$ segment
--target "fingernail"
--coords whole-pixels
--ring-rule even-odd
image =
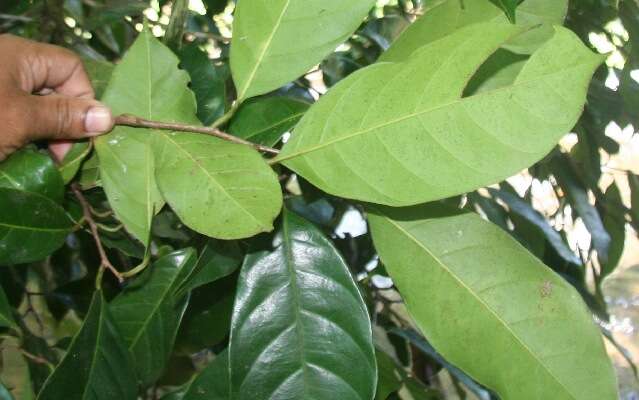
[[[85,122],[85,129],[89,136],[93,136],[108,132],[112,129],[113,125],[113,120],[111,112],[108,108],[101,106],[97,106],[90,108],[86,115]]]

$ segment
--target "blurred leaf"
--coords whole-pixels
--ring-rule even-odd
[[[252,142],[262,144],[268,146],[273,146],[279,142],[283,134],[289,131],[294,127],[304,114],[310,105],[300,101],[285,97],[266,97],[249,101],[243,104],[230,123],[228,129],[229,133]]]
[[[170,19],[164,37],[164,43],[170,48],[178,52],[182,45],[186,23],[189,13],[189,0],[174,0],[172,4]]]
[[[228,360],[229,356],[226,350],[215,357],[213,361],[207,365],[207,367],[199,373],[189,385],[182,400],[230,400],[229,377],[229,364]]]
[[[312,3],[302,0],[261,0],[252,2],[239,2],[236,7],[234,17],[234,31],[231,47],[231,57],[230,64],[237,91],[239,104],[248,98],[270,92],[302,75],[328,55],[355,31],[375,3],[374,0],[329,1]]]
[[[0,265],[15,264],[21,264],[41,260],[60,247],[73,226],[71,221],[61,207],[48,198],[36,193],[26,192],[14,189],[0,188]]]
[[[215,15],[219,14],[224,11],[229,2],[229,0],[203,0],[203,1],[206,6],[208,15]]]
[[[13,317],[12,313],[12,309],[10,305],[4,290],[0,285],[0,327],[17,328],[17,325]]]
[[[369,216],[374,241],[380,256],[419,328],[442,356],[484,385],[492,389],[504,400],[523,400],[540,398],[594,400],[617,399],[616,379],[598,330],[593,323],[591,315],[573,288],[529,253],[506,233],[474,214],[467,214],[435,204],[429,204],[410,208],[396,209],[378,207],[370,209]],[[510,365],[509,374],[504,374],[503,365]],[[451,318],[451,315],[474,317]]]
[[[91,189],[101,185],[100,176],[100,162],[98,158],[97,152],[93,152],[93,153],[81,166],[79,174],[79,183],[82,189],[85,190]]]
[[[24,149],[13,154],[7,159],[0,163],[0,188],[11,188],[39,194],[48,198],[57,203],[61,203],[64,192],[64,183],[61,176],[52,160],[49,156],[30,149]]]
[[[5,385],[0,382],[0,400],[14,400],[14,398],[9,391],[5,386]]]
[[[88,74],[95,92],[96,99],[101,99],[105,89],[108,85],[116,65],[108,62],[85,59],[83,61],[85,69]]]
[[[557,28],[556,36],[530,58],[514,84],[505,88],[464,98],[462,94],[469,80],[485,59],[517,32],[518,28],[503,24],[490,23],[473,25],[423,47],[406,62],[377,64],[344,80],[318,101],[305,115],[295,129],[295,133],[275,159],[326,192],[341,197],[394,206],[410,205],[454,196],[503,179],[533,164],[547,154],[562,136],[573,127],[583,109],[587,84],[602,58],[588,50],[573,33],[563,28]],[[388,107],[395,102],[402,107]]]
[[[179,281],[180,274],[193,268],[196,262],[196,255],[194,249],[186,249],[174,252],[164,257],[148,268],[147,272],[133,282],[111,302],[110,307],[114,320],[120,331],[128,348],[133,356],[138,376],[144,386],[151,384],[160,377],[171,354],[179,326],[188,302],[188,295],[176,298],[175,294]]]
[[[623,254],[625,246],[625,238],[626,234],[625,225],[626,225],[625,216],[621,208],[623,204],[620,192],[617,183],[613,183],[607,190],[605,194],[605,203],[606,211],[603,216],[603,224],[606,230],[610,235],[611,239],[607,262],[601,264],[601,272],[600,281],[604,279],[616,269]]]
[[[630,212],[632,219],[637,226],[639,226],[639,176],[629,172],[627,176],[628,176],[628,181],[631,192],[631,212]]]
[[[491,2],[501,8],[512,23],[516,23],[516,9],[520,0],[491,0]]]
[[[105,301],[102,296],[102,292],[97,291],[94,295],[90,308],[80,330],[74,338],[70,345],[67,353],[45,384],[38,396],[38,400],[81,399],[89,398],[97,400],[106,399],[137,400],[137,387],[129,356],[119,334],[114,326]]]
[[[345,400],[371,399],[374,395],[377,377],[375,358],[371,335],[371,328],[366,307],[346,265],[328,240],[312,225],[287,210],[282,217],[282,228],[277,237],[274,251],[248,255],[243,266],[238,286],[232,323],[230,347],[231,398],[238,400],[262,398],[325,398],[330,387],[330,397]]]
[[[190,87],[195,94],[197,103],[197,115],[200,121],[205,125],[210,125],[224,114],[227,102],[226,97],[226,75],[223,71],[223,67],[219,66],[215,66],[206,53],[200,49],[197,45],[193,43],[183,46],[179,53],[180,67],[187,71],[191,79]]]
[[[364,28],[358,33],[365,35],[375,43],[383,51],[387,50],[390,46],[397,38],[410,24],[406,18],[398,15],[389,15],[382,18],[372,20],[365,24]]]
[[[392,357],[380,350],[376,350],[376,358],[378,369],[378,380],[377,389],[375,397],[375,400],[386,400],[390,394],[395,392],[401,388],[402,382],[397,371],[398,367]]]

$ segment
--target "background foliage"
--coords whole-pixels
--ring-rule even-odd
[[[634,236],[639,226],[639,177],[628,171],[616,171],[612,180],[608,164],[621,148],[606,132],[610,124],[639,126],[639,92],[633,71],[639,69],[639,4],[634,0],[585,0],[568,2],[535,0],[478,2],[466,1],[468,16],[476,11],[485,21],[509,21],[524,26],[544,22],[564,24],[594,51],[608,55],[588,86],[586,107],[573,130],[573,116],[551,110],[580,109],[586,87],[582,75],[571,73],[545,83],[558,92],[551,103],[527,102],[544,117],[532,122],[513,117],[513,109],[488,108],[490,116],[511,115],[511,130],[523,135],[505,157],[491,160],[491,176],[463,175],[465,162],[498,146],[478,139],[452,170],[436,160],[429,165],[421,153],[400,155],[411,164],[404,170],[378,160],[392,160],[393,147],[334,146],[348,156],[339,161],[313,155],[318,125],[344,133],[360,132],[367,122],[355,105],[368,104],[374,118],[391,120],[417,102],[416,88],[445,82],[430,99],[436,106],[498,88],[509,89],[518,73],[534,76],[534,54],[554,33],[549,26],[511,38],[517,27],[497,28],[459,19],[457,26],[444,18],[459,8],[459,1],[398,0],[372,6],[371,1],[348,1],[348,9],[324,15],[312,7],[288,10],[282,1],[263,2],[214,0],[194,2],[91,0],[9,0],[0,4],[0,31],[68,47],[82,55],[99,97],[115,110],[149,119],[221,126],[231,134],[263,145],[280,147],[282,135],[291,138],[272,171],[252,149],[192,134],[153,133],[150,152],[147,131],[124,126],[92,145],[79,143],[59,167],[35,144],[0,164],[0,319],[4,386],[0,398],[86,398],[204,399],[307,398],[444,399],[613,398],[614,380],[602,359],[601,343],[581,302],[585,301],[606,337],[608,316],[601,285],[621,261],[627,231]],[[144,272],[122,284],[107,272],[102,279],[100,258],[89,230],[82,226],[83,207],[70,188],[71,181],[85,193],[109,259],[120,272],[152,263]],[[591,69],[602,62],[561,30],[547,59],[576,60]],[[348,200],[343,197],[397,206],[448,197],[512,175],[543,157],[515,178],[447,200],[445,204],[395,210]],[[481,65],[471,84],[451,100],[457,80],[451,64],[475,70]],[[384,85],[391,80],[398,86],[396,109],[374,108],[375,98],[385,99]],[[428,191],[410,183],[424,167],[444,183]],[[379,179],[375,185],[349,180],[354,160]],[[355,75],[367,91],[344,91],[352,74],[380,60],[404,64],[377,64]],[[506,290],[498,290],[477,309],[471,295],[507,282]],[[554,124],[572,132],[545,157],[558,138],[541,133]],[[436,285],[425,291],[422,271],[404,268],[418,259]],[[449,61],[452,47],[471,36],[477,41]],[[438,115],[432,111],[423,129],[436,133]],[[462,274],[468,261],[482,266],[476,276]],[[413,53],[426,39],[436,42],[428,53]],[[315,24],[330,24],[331,35],[317,35]],[[270,33],[272,15],[280,15],[281,29]],[[290,68],[297,81],[281,80],[280,71]],[[429,74],[416,74],[415,66],[433,65]],[[459,205],[491,222],[454,210]],[[210,158],[197,170],[188,160]],[[26,233],[11,231],[13,225],[32,226]],[[257,202],[245,187],[265,193]],[[546,208],[540,200],[551,196],[555,205]],[[285,210],[272,228],[283,198]],[[476,246],[480,252],[452,254]],[[343,2],[327,1],[325,6],[337,8]],[[285,22],[313,18],[310,24]],[[242,42],[248,35],[265,41]],[[444,121],[459,110],[449,109]],[[368,215],[373,235],[363,220]],[[223,162],[209,156],[222,153]]]

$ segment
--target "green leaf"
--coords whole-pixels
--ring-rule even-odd
[[[236,271],[242,262],[242,254],[236,242],[225,242],[212,240],[206,244],[200,253],[195,267],[189,270],[184,269],[180,277],[180,282],[179,293],[185,293],[204,285],[216,281],[229,275]]]
[[[393,393],[401,388],[402,384],[398,371],[398,367],[392,357],[380,350],[376,350],[376,360],[378,368],[378,380],[377,389],[375,397],[375,400],[385,400]]]
[[[14,400],[14,398],[4,384],[0,382],[0,400]]]
[[[492,4],[493,3],[502,9],[508,18],[512,23],[516,23],[516,9],[520,0],[491,0]]]
[[[416,204],[449,197],[500,181],[533,164],[547,154],[565,133],[569,132],[582,112],[588,84],[602,57],[591,53],[573,33],[563,28],[557,28],[555,36],[530,58],[512,85],[462,98],[466,84],[488,57],[520,29],[510,25],[489,23],[472,25],[421,48],[406,62],[377,64],[359,71],[342,81],[308,111],[297,126],[292,137],[275,160],[283,163],[326,192],[337,196],[396,206]]]
[[[0,265],[28,263],[41,260],[60,247],[64,242],[65,238],[72,228],[72,223],[61,207],[48,198],[36,193],[26,192],[14,189],[0,188]]]
[[[0,164],[0,188],[11,188],[39,194],[49,198],[57,203],[61,203],[64,195],[64,183],[61,176],[52,160],[49,156],[30,149],[24,149],[13,154],[7,159]]]
[[[101,99],[105,89],[109,83],[115,67],[112,63],[108,62],[85,59],[83,61],[85,69],[91,81],[95,94],[96,99]]]
[[[224,351],[217,356],[205,369],[196,376],[194,380],[190,383],[182,400],[229,400],[229,371],[228,352]]]
[[[17,328],[17,325],[13,317],[12,313],[12,309],[10,305],[4,290],[0,285],[0,327],[13,328]]]
[[[332,52],[354,32],[374,5],[375,0],[350,0],[346,2],[339,0],[256,0],[239,2],[236,7],[234,18],[230,65],[237,89],[239,102],[251,97],[269,92],[302,75]]]
[[[265,98],[260,98],[244,103],[231,121],[228,129],[229,133],[252,142],[262,144],[268,146],[273,146],[279,142],[283,134],[291,130],[297,123],[310,106],[309,104],[286,97],[269,97]]]
[[[111,81],[104,94],[103,101],[111,107],[114,115],[126,113],[133,114],[147,119],[188,123],[197,123],[195,112],[195,100],[192,92],[186,88],[189,80],[187,72],[177,70],[178,60],[174,54],[154,38],[151,33],[144,30],[114,70]],[[130,233],[144,244],[148,245],[152,217],[155,212],[159,212],[163,205],[163,200],[156,184],[154,170],[154,159],[149,142],[150,138],[158,133],[152,131],[121,126],[115,128],[110,134],[97,138],[95,144],[100,163],[100,175],[103,188],[116,215]]]
[[[154,145],[156,160],[156,178],[161,191],[167,202],[183,222],[195,231],[214,238],[231,240],[249,237],[259,233],[271,231],[273,221],[280,211],[282,204],[282,195],[277,175],[268,166],[258,152],[248,146],[235,144],[210,136],[184,133],[176,134],[162,132],[155,135]]]
[[[630,172],[628,175],[628,181],[631,193],[631,207],[630,214],[634,223],[639,227],[639,176],[634,174]]]
[[[219,118],[224,115],[226,106],[226,81],[221,67],[214,66],[213,61],[209,59],[208,55],[204,52],[195,44],[190,44],[183,47],[179,54],[181,68],[187,71],[191,78],[191,88],[196,96],[197,104],[197,115],[200,121],[205,125],[210,125]]]
[[[232,400],[298,398],[371,400],[375,393],[377,375],[370,323],[366,307],[346,265],[330,241],[323,236],[317,228],[287,210],[282,217],[282,227],[276,238],[274,251],[247,255],[239,280],[232,323],[229,350]]]
[[[502,400],[526,400],[530,399],[617,400],[616,381],[611,364],[607,357],[599,331],[577,292],[565,281],[545,266],[505,232],[474,214],[463,214],[436,204],[430,204],[406,209],[373,208],[369,215],[373,238],[381,259],[400,292],[417,325],[442,356],[481,383],[497,392]]]
[[[80,330],[73,339],[65,356],[48,379],[38,396],[38,400],[57,400],[61,398],[78,399],[113,400],[111,399],[132,400],[137,399],[137,388],[128,353],[111,319],[107,305],[99,290],[94,295],[85,319]]]
[[[182,272],[193,268],[196,261],[196,255],[194,249],[186,249],[171,253],[158,261],[148,268],[148,273],[141,276],[111,302],[110,307],[114,320],[120,331],[134,359],[138,376],[145,386],[152,383],[160,377],[170,357],[180,323],[188,302],[188,296],[175,297],[175,292],[179,283],[179,277]]]
[[[181,49],[188,16],[190,12],[189,7],[189,0],[175,0],[172,5],[170,20],[164,36],[164,43],[171,48],[177,50]]]
[[[605,194],[605,205],[606,211],[603,217],[603,224],[606,231],[610,234],[611,240],[607,261],[601,264],[601,273],[600,280],[604,279],[616,269],[622,257],[625,247],[625,242],[626,232],[625,228],[626,222],[624,213],[620,208],[623,204],[621,194],[619,188],[614,181]]]
[[[59,170],[65,185],[72,181],[80,169],[84,160],[91,152],[91,147],[88,142],[75,142],[68,153],[65,155],[64,159],[59,167]]]
[[[438,40],[472,24],[490,22],[507,22],[507,18],[502,11],[489,0],[477,0],[467,1],[453,0],[445,0],[428,9],[425,14],[409,27],[381,57],[380,61],[403,61],[408,59],[412,53],[427,44]],[[553,25],[562,25],[568,9],[568,0],[527,0],[517,7],[517,26],[529,28],[544,24],[546,25],[531,30],[527,30],[503,44],[504,48],[520,54],[531,54],[554,35]]]

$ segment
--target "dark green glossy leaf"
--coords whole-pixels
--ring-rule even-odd
[[[398,209],[377,207],[368,214],[375,244],[381,259],[401,294],[418,327],[443,357],[498,394],[502,400],[520,400],[550,398],[557,400],[617,400],[616,379],[603,345],[599,330],[594,324],[590,313],[573,287],[545,266],[505,232],[474,214],[462,214],[457,210],[434,204]],[[509,366],[506,374],[503,365]]]
[[[350,0],[346,2],[339,0],[256,0],[239,2],[235,10],[230,63],[240,102],[248,98],[269,92],[299,77],[321,61],[353,33],[376,2],[372,0]]]
[[[0,164],[0,188],[11,188],[39,194],[49,198],[57,203],[61,203],[64,191],[64,183],[50,156],[30,149],[24,149],[13,154],[7,159]]]
[[[283,134],[291,130],[301,118],[310,105],[300,101],[285,97],[267,97],[253,100],[243,104],[230,123],[228,130],[234,135],[255,143],[262,144],[268,146],[273,146],[279,142]]]
[[[42,260],[62,245],[65,238],[72,228],[72,223],[61,207],[48,198],[36,193],[26,192],[14,189],[0,188],[0,265],[27,263]]]
[[[203,371],[198,374],[188,387],[182,400],[230,400],[229,383],[229,371],[228,352],[224,351],[217,356]]]
[[[180,279],[179,293],[184,293],[227,276],[234,272],[240,266],[243,256],[237,243],[211,240],[204,247],[200,253],[195,267],[191,269],[183,269]]]
[[[247,255],[240,277],[232,323],[230,345],[231,400],[271,400],[287,398],[308,399],[370,400],[374,397],[377,377],[376,365],[371,335],[371,328],[366,307],[345,263],[330,242],[314,226],[287,210],[282,217],[282,227],[276,238],[274,251]]]
[[[137,389],[129,355],[119,334],[114,325],[108,310],[108,306],[102,296],[102,292],[98,291],[94,295],[91,305],[80,330],[73,339],[65,356],[47,381],[38,396],[38,400],[80,399],[105,400],[137,400]]]
[[[574,125],[583,111],[587,85],[602,58],[594,54],[569,30],[557,27],[554,37],[530,57],[514,83],[506,87],[463,97],[467,83],[484,61],[520,29],[507,24],[488,23],[472,25],[422,47],[406,62],[380,63],[359,71],[342,81],[324,96],[305,114],[279,156],[275,160],[284,164],[324,191],[337,196],[394,206],[409,205],[455,196],[504,179],[543,158]]]
[[[121,332],[126,344],[134,358],[137,375],[144,385],[148,385],[160,377],[171,354],[179,326],[188,302],[188,296],[175,297],[175,291],[179,282],[178,278],[183,271],[192,269],[196,262],[196,255],[194,249],[185,249],[169,254],[148,267],[148,271],[134,282],[111,302],[110,307],[115,322]]]
[[[215,66],[206,53],[199,48],[196,44],[190,44],[183,47],[179,53],[180,63],[180,67],[187,71],[191,78],[191,82],[190,86],[196,97],[197,103],[197,115],[200,121],[205,125],[210,125],[224,114],[226,106],[226,80],[221,67]]]

